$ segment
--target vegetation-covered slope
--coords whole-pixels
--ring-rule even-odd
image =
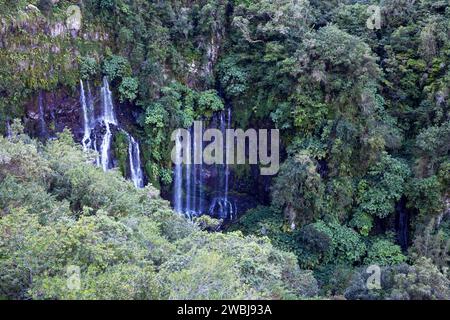
[[[266,238],[243,237],[240,232],[225,234],[202,231],[198,225],[189,222],[171,210],[167,202],[159,198],[157,190],[152,187],[139,190],[115,172],[106,173],[89,163],[81,148],[74,143],[69,132],[62,133],[58,139],[43,146],[16,131],[10,141],[0,137],[0,294],[3,298],[26,299],[189,299],[288,298],[311,297],[317,294],[317,283],[311,273],[299,269],[294,255],[274,248]],[[68,283],[71,279],[67,274],[69,266],[79,266],[81,275],[80,290],[73,290]]]
[[[125,298],[253,297],[276,298],[315,296],[317,292],[311,274],[298,270],[313,270],[322,296],[344,295],[349,298],[449,298],[449,257],[450,221],[449,212],[450,170],[450,2],[429,0],[336,1],[246,0],[151,1],[139,0],[53,0],[0,1],[0,130],[6,132],[5,121],[20,117],[26,125],[37,117],[30,103],[42,90],[72,94],[78,99],[77,87],[81,78],[99,84],[103,75],[109,78],[121,112],[131,114],[132,126],[142,144],[145,172],[152,185],[166,193],[172,183],[170,134],[174,128],[190,127],[194,119],[210,119],[213,113],[231,105],[235,128],[280,128],[282,149],[282,165],[278,176],[268,182],[255,179],[249,166],[233,167],[235,189],[259,193],[265,204],[248,212],[226,233],[209,234],[175,216],[153,188],[135,190],[115,173],[103,174],[86,162],[67,134],[43,147],[23,136],[15,136],[12,141],[1,140],[0,203],[2,230],[0,252],[2,294],[8,298],[99,297],[109,288],[130,286],[114,295]],[[64,273],[67,264],[80,265],[89,280],[81,292],[64,291]],[[383,290],[368,291],[365,286],[365,268],[373,263],[382,267]],[[69,5],[81,6],[81,28],[69,28],[67,22]],[[366,22],[371,16],[370,4],[380,7],[381,28],[369,29]],[[207,230],[213,222],[205,218],[198,224]],[[212,276],[206,289],[201,285],[207,274]]]

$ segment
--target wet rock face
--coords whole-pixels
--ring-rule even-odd
[[[31,136],[40,138],[44,140],[55,137],[58,132],[62,132],[65,128],[69,128],[74,136],[75,141],[81,142],[84,130],[83,123],[83,114],[81,106],[79,87],[74,91],[63,87],[51,92],[45,91],[41,91],[33,95],[25,106],[26,110],[24,122],[27,131]],[[127,129],[135,123],[135,116],[131,114],[133,110],[130,107],[130,112],[124,112],[125,108],[117,103],[117,116]],[[92,85],[92,92],[94,107],[94,115],[95,119],[99,119],[102,115],[100,105],[100,89]],[[101,136],[102,131],[101,124],[99,127],[99,136]]]
[[[42,91],[38,94],[34,95],[26,105],[26,111],[25,126],[29,135],[45,139],[55,137],[57,132],[63,131],[66,127],[70,129],[77,141],[81,140],[83,132],[82,123],[82,115],[80,111],[80,104],[78,96],[79,92],[70,92],[68,89],[62,88],[58,90],[50,92]]]

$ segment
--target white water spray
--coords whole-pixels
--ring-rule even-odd
[[[110,90],[108,81],[106,75],[103,79],[103,85],[101,89],[102,115],[102,119],[106,129],[106,132],[104,136],[101,144],[100,153],[100,159],[101,165],[104,171],[107,171],[110,167],[110,160],[112,133],[111,129],[111,125],[117,126],[117,119],[114,111],[114,107],[112,97],[112,93]]]
[[[141,165],[140,154],[140,148],[138,143],[132,136],[128,134],[129,142],[128,152],[129,154],[129,163],[131,175],[131,179],[136,188],[143,188],[144,184],[143,174]]]
[[[85,151],[92,147],[91,133],[91,129],[90,122],[88,106],[86,100],[86,96],[84,88],[83,82],[84,81],[80,80],[80,102],[82,107],[83,115],[83,129],[84,129],[82,141],[83,149]]]

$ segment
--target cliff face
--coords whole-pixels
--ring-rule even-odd
[[[82,122],[82,114],[80,110],[79,92],[73,92],[65,88],[52,91],[40,91],[37,95],[33,95],[30,100],[26,103],[24,121],[26,129],[31,135],[36,136],[42,139],[46,139],[54,137],[56,133],[61,132],[65,128],[69,128],[74,135],[76,141],[80,141],[83,133]]]
[[[7,132],[12,119],[21,118],[29,134],[45,141],[68,127],[83,148],[100,151],[95,163],[106,171],[117,167],[124,177],[134,177],[135,187],[144,180],[159,189],[163,197],[178,203],[180,213],[206,213],[219,218],[240,215],[255,207],[239,221],[237,229],[248,233],[266,235],[278,245],[294,250],[302,267],[313,269],[335,284],[334,277],[374,262],[397,263],[405,259],[400,249],[416,250],[424,255],[433,250],[419,241],[429,242],[426,229],[433,227],[437,237],[449,238],[450,134],[449,90],[450,86],[450,4],[446,1],[418,1],[394,0],[340,1],[246,0],[170,0],[164,1],[132,0],[0,0],[0,135]],[[204,120],[204,128],[280,129],[280,169],[276,177],[261,176],[258,165],[208,165],[177,168],[171,160],[173,130],[180,128],[191,130],[194,120]],[[373,6],[382,17],[380,29],[367,26]],[[208,229],[217,230],[215,221]]]
[[[196,96],[206,91],[220,99],[225,99],[216,77],[216,66],[224,46],[231,7],[226,1],[219,1],[213,5],[206,2],[200,7],[195,3],[182,5],[174,2],[149,15],[141,12],[147,4],[118,4],[113,8],[106,8],[94,1],[79,2],[75,5],[70,1],[19,1],[14,7],[0,7],[2,14],[0,21],[0,97],[0,121],[2,128],[4,123],[18,117],[22,119],[29,134],[42,140],[51,139],[65,128],[70,129],[76,141],[81,144],[85,133],[83,111],[81,107],[80,80],[90,82],[96,120],[102,118],[100,90],[102,75],[108,76],[113,94],[113,101],[120,124],[120,128],[113,127],[112,155],[115,165],[127,176],[131,172],[124,163],[127,159],[127,145],[117,133],[122,129],[134,134],[142,143],[142,157],[144,170],[152,183],[159,185],[164,173],[171,176],[170,149],[170,131],[179,127],[186,127],[188,122],[172,119],[195,111],[194,118],[201,118],[214,127],[213,115],[221,109],[207,110],[209,101]],[[258,203],[258,199],[268,200],[268,184],[260,184],[257,176],[248,167],[245,175],[235,174],[232,168],[229,177],[230,194],[236,211],[244,212]],[[144,125],[145,117],[151,117],[155,112],[144,112],[147,107],[160,98],[165,99],[166,90],[174,83],[186,93],[181,94],[182,103],[168,100],[165,132],[148,132],[153,129]],[[204,210],[208,210],[214,200],[225,192],[218,185],[218,180],[224,180],[224,168],[204,167],[201,173],[203,194],[205,205]],[[159,186],[166,198],[172,198],[172,188],[169,180]],[[93,135],[100,137],[105,133],[105,126],[96,126]],[[154,142],[161,138],[164,150],[156,154]],[[132,12],[138,11],[140,19],[134,19]],[[191,107],[189,95],[197,101]],[[179,111],[169,109],[180,103]],[[151,5],[148,10],[153,10],[159,5]],[[178,99],[180,93],[175,92],[173,98]],[[195,110],[201,102],[202,110]],[[169,17],[161,12],[170,12]],[[139,87],[138,95],[135,86]]]
[[[71,9],[61,1],[61,7],[51,15],[41,10],[31,2],[18,1],[15,5],[0,8],[0,122],[15,117],[22,117],[33,136],[41,134],[34,130],[33,122],[39,119],[39,96],[43,100],[44,108],[44,116],[50,133],[56,132],[65,126],[73,129],[74,133],[78,132],[78,117],[75,109],[78,98],[77,87],[80,78],[79,67],[79,57],[89,50],[96,59],[100,59],[109,39],[109,35],[99,25],[87,24],[82,24],[82,19],[78,12]],[[56,6],[57,0],[50,5]]]
[[[20,116],[28,123],[38,119],[38,97],[42,92],[45,106],[45,117],[50,127],[50,131],[58,131],[61,127],[68,126],[78,135],[80,122],[76,119],[74,107],[79,95],[78,87],[80,78],[89,78],[100,83],[101,76],[98,72],[106,57],[116,54],[128,57],[131,63],[129,76],[138,76],[143,94],[142,100],[154,99],[160,96],[160,89],[171,82],[179,81],[191,89],[204,89],[214,85],[214,69],[221,49],[225,31],[224,23],[217,13],[211,18],[218,19],[208,30],[191,38],[192,25],[185,26],[185,43],[178,47],[170,34],[170,24],[178,20],[188,19],[199,10],[195,5],[176,6],[171,9],[174,16],[169,18],[171,22],[167,25],[154,26],[163,23],[157,13],[147,18],[145,25],[124,26],[115,15],[120,15],[125,10],[130,10],[127,17],[132,17],[134,11],[143,10],[137,4],[109,9],[91,1],[75,3],[71,1],[19,1],[9,6],[0,4],[0,122],[3,130],[5,120]],[[84,70],[80,62],[85,56],[94,61],[96,72],[83,74]],[[120,79],[113,82],[113,89],[119,98],[118,88],[121,83]],[[144,38],[137,43],[131,44],[133,33]],[[38,134],[30,124],[31,134]],[[112,16],[105,16],[107,11]],[[215,8],[209,8],[213,13]]]

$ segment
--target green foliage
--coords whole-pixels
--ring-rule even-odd
[[[123,102],[126,100],[132,102],[137,98],[138,86],[138,82],[136,78],[128,77],[124,77],[126,78],[123,78],[121,83],[118,89],[119,91],[120,101]]]
[[[371,229],[372,229],[373,225],[373,217],[370,215],[364,212],[359,211],[354,214],[354,215],[350,223],[351,225],[359,231],[361,235],[366,236],[368,236]]]
[[[345,296],[352,298],[448,298],[444,270],[447,265],[448,218],[443,215],[450,187],[449,153],[450,11],[447,1],[290,1],[163,1],[85,0],[82,5],[83,25],[79,35],[55,34],[66,18],[65,9],[75,1],[0,1],[0,132],[6,132],[3,124],[13,118],[28,118],[34,114],[32,98],[40,91],[76,92],[80,79],[98,82],[101,70],[123,104],[122,112],[139,120],[145,171],[153,185],[171,185],[170,134],[174,128],[189,128],[195,119],[209,120],[214,113],[230,105],[236,127],[280,128],[283,163],[279,176],[272,180],[272,206],[254,208],[230,229],[268,237],[277,249],[262,244],[272,254],[258,256],[260,267],[249,258],[215,247],[207,252],[205,242],[239,243],[238,251],[263,250],[247,238],[233,234],[215,236],[202,233],[196,250],[182,251],[180,243],[189,242],[198,229],[216,230],[217,222],[201,217],[195,226],[172,214],[166,203],[154,195],[158,192],[151,186],[137,191],[114,171],[106,174],[87,164],[94,155],[83,155],[67,132],[44,146],[29,139],[15,122],[11,139],[0,139],[0,226],[13,233],[0,245],[0,296],[27,298],[92,299],[209,298],[289,298],[315,295],[315,280],[306,272],[299,272],[290,261],[297,259],[303,267],[314,269],[323,295],[342,295],[354,267],[379,260],[383,265],[385,289],[377,293],[364,289],[363,269]],[[410,214],[410,233],[414,245],[407,257],[413,265],[397,264],[406,258],[386,235],[395,228],[394,206],[403,198]],[[80,264],[84,279],[81,291],[68,291],[65,285],[67,263]],[[113,147],[121,172],[126,172],[127,141],[119,133]],[[367,29],[368,5],[380,5],[383,17],[381,30]],[[279,248],[296,254],[278,261],[289,265],[289,277],[279,276],[286,271],[272,261]],[[236,185],[254,185],[247,168],[235,173]],[[84,252],[81,243],[85,241],[77,232],[91,240]],[[208,287],[202,287],[202,274],[207,275]],[[54,238],[71,246],[61,249]],[[114,239],[104,238],[103,227]],[[272,278],[262,276],[262,271],[274,274]],[[27,120],[27,132],[35,133]],[[247,267],[259,272],[248,273]]]
[[[320,221],[313,224],[307,225],[302,229],[301,238],[311,253],[318,256],[320,261],[323,263],[342,263],[351,264],[360,261],[366,251],[366,246],[358,234],[352,229],[334,222],[330,223]]]
[[[317,295],[317,282],[310,272],[300,270],[294,255],[275,249],[266,238],[245,237],[240,233],[223,234],[201,231],[198,227],[172,211],[166,201],[160,199],[152,186],[137,190],[116,171],[106,173],[89,163],[90,159],[73,140],[68,130],[43,147],[19,132],[20,128],[15,128],[15,134],[10,140],[0,137],[0,202],[1,206],[0,233],[0,296],[11,299],[120,299],[197,298],[214,299],[311,297]],[[68,283],[77,285],[70,270],[74,267],[80,269],[79,289],[68,287]]]
[[[114,81],[116,79],[122,79],[131,76],[131,67],[129,61],[124,57],[116,55],[112,55],[106,59],[103,63],[103,73],[107,76],[110,81]]]
[[[370,274],[364,269],[359,273],[355,274],[351,284],[345,291],[345,297],[348,299],[371,299],[416,300],[445,300],[450,298],[450,282],[445,274],[441,273],[436,266],[434,266],[430,260],[426,258],[420,258],[414,265],[410,266],[404,264],[393,266],[385,267],[381,269],[381,290],[371,290],[367,289],[366,282]]]
[[[209,90],[200,93],[198,99],[198,103],[197,114],[206,116],[207,118],[211,117],[213,113],[224,109],[224,105],[222,101],[215,90]]]
[[[306,153],[304,154],[298,154],[286,161],[280,168],[280,172],[273,186],[272,193],[273,204],[280,209],[284,209],[286,213],[291,221],[298,221],[301,223],[307,223],[312,221],[316,218],[321,216],[323,187],[320,176],[316,170],[316,162]]]
[[[238,96],[243,94],[247,90],[248,86],[248,76],[245,71],[238,66],[234,60],[234,57],[229,57],[220,62],[218,69],[218,73],[220,78],[221,84],[224,89],[227,96],[232,97]]]
[[[448,121],[440,126],[433,126],[421,131],[416,138],[416,144],[420,151],[420,158],[417,162],[416,170],[419,176],[427,176],[435,173],[439,169],[439,165],[448,159],[448,153],[450,149],[450,121]]]
[[[80,58],[80,75],[83,80],[87,80],[90,79],[96,75],[98,71],[99,67],[97,62],[95,58],[89,57],[84,57]]]
[[[53,277],[38,276],[35,280],[36,283],[30,291],[30,296],[34,299],[51,299],[74,300],[143,300],[156,299],[157,293],[153,268],[149,267],[140,267],[135,265],[119,264],[109,268],[103,272],[94,267],[89,267],[82,275],[81,286],[80,290],[74,290],[69,288],[67,284],[67,274],[63,274]]]
[[[449,221],[441,221],[442,216],[435,219],[433,217],[424,228],[424,229],[421,233],[417,233],[414,239],[413,244],[410,250],[410,255],[412,259],[416,260],[422,257],[428,258],[444,273],[448,270],[450,262],[448,257],[450,253],[450,234]]]
[[[246,235],[255,235],[268,237],[273,245],[282,250],[293,252],[298,255],[302,245],[298,240],[299,231],[295,230],[291,230],[284,218],[279,211],[272,207],[259,206],[246,212],[239,220],[228,228],[227,231],[236,231],[238,230],[242,232]]]
[[[161,282],[170,290],[168,294],[163,296],[164,299],[191,300],[208,299],[244,299],[248,293],[248,288],[242,285],[238,277],[238,270],[236,270],[232,258],[223,255],[217,252],[207,251],[203,249],[198,252],[186,261],[173,261],[174,265],[169,267],[167,276],[164,272],[160,274]]]
[[[223,222],[223,220],[218,220],[213,218],[208,215],[203,215],[195,219],[195,223],[199,226],[201,230],[212,231],[216,231],[220,229],[221,225]]]
[[[401,249],[398,245],[393,244],[391,241],[385,239],[381,239],[375,241],[371,246],[364,261],[364,263],[368,265],[375,264],[380,266],[393,265],[399,264],[406,261],[406,257],[402,254]]]
[[[407,194],[409,199],[410,199],[409,206],[417,209],[422,217],[433,216],[442,211],[443,205],[441,193],[442,191],[442,187],[438,180],[436,176],[430,176],[432,177],[421,179],[413,179],[408,186]]]
[[[114,135],[114,142],[113,140],[112,148],[114,152],[115,157],[117,160],[119,164],[119,169],[122,174],[122,176],[126,176],[127,174],[128,152],[129,142],[128,137],[125,132],[119,131],[118,133]]]
[[[314,297],[317,293],[317,284],[311,272],[305,271],[299,269],[294,255],[277,250],[272,246],[267,238],[258,238],[253,236],[247,237],[243,237],[241,232],[233,232],[228,234],[214,233],[207,234],[203,233],[198,233],[194,237],[186,238],[179,244],[188,255],[189,259],[185,263],[196,259],[202,249],[197,247],[199,243],[204,243],[204,250],[225,256],[235,262],[234,264],[237,268],[234,273],[239,276],[241,288],[245,290],[245,297],[249,298],[258,296],[267,299],[272,298],[285,299],[299,297]],[[236,278],[225,273],[224,275],[234,282]],[[210,270],[208,266],[203,266],[202,269],[208,268]],[[265,283],[264,287],[259,285]]]
[[[395,208],[395,204],[400,198],[403,193],[406,179],[410,173],[407,165],[383,152],[381,160],[369,169],[367,180],[362,180],[359,184],[359,191],[358,202],[359,204],[358,211],[382,218],[386,217],[393,212]]]

